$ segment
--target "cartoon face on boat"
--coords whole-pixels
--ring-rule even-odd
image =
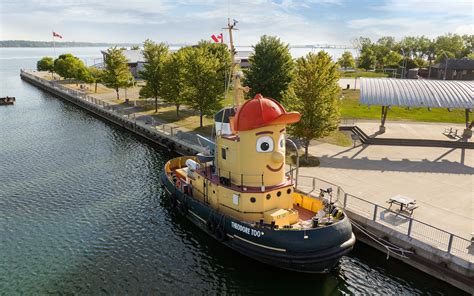
[[[238,110],[235,116],[234,126],[239,135],[241,158],[240,164],[242,173],[248,175],[260,175],[263,173],[265,186],[274,185],[284,183],[285,161],[285,141],[286,125],[300,121],[300,114],[296,112],[287,112],[281,104],[274,100],[258,94],[252,99],[244,103]]]

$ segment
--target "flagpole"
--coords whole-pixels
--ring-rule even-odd
[[[53,33],[53,38],[52,36],[53,40],[53,58],[55,59],[56,58],[55,47],[54,30]]]

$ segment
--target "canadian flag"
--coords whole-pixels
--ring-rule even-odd
[[[61,39],[63,38],[61,34],[60,36],[60,34],[53,31],[52,34],[53,32],[53,37],[57,37]]]
[[[214,42],[218,43],[220,43],[218,42],[223,43],[223,33],[220,33],[218,36],[214,35],[211,36],[211,38],[212,38]]]

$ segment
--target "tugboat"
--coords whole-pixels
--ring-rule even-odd
[[[13,105],[16,100],[15,97],[11,97],[7,96],[8,97],[1,97],[0,100],[0,105]]]
[[[240,98],[247,89],[240,86],[239,74],[235,72],[234,48],[232,42],[232,31],[235,25],[229,23],[230,49],[233,62],[232,72],[233,76],[235,106],[222,109],[215,116],[215,139],[211,140],[198,136],[208,149],[208,153],[174,158],[166,162],[161,178],[162,186],[170,196],[171,205],[201,229],[223,244],[244,255],[273,266],[289,270],[308,273],[327,273],[336,265],[341,257],[352,250],[355,240],[350,222],[344,211],[323,194],[319,197],[306,195],[296,189],[293,172],[285,173],[285,159],[286,125],[298,122],[301,114],[294,112],[287,112],[280,103],[270,98],[266,98],[259,94],[241,105]]]

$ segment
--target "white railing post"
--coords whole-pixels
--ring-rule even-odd
[[[451,233],[450,232],[450,236],[449,239],[447,252],[450,253],[451,253],[452,246],[453,240],[454,235]]]
[[[410,217],[409,222],[407,234],[408,237],[410,237],[412,228],[413,218]]]

